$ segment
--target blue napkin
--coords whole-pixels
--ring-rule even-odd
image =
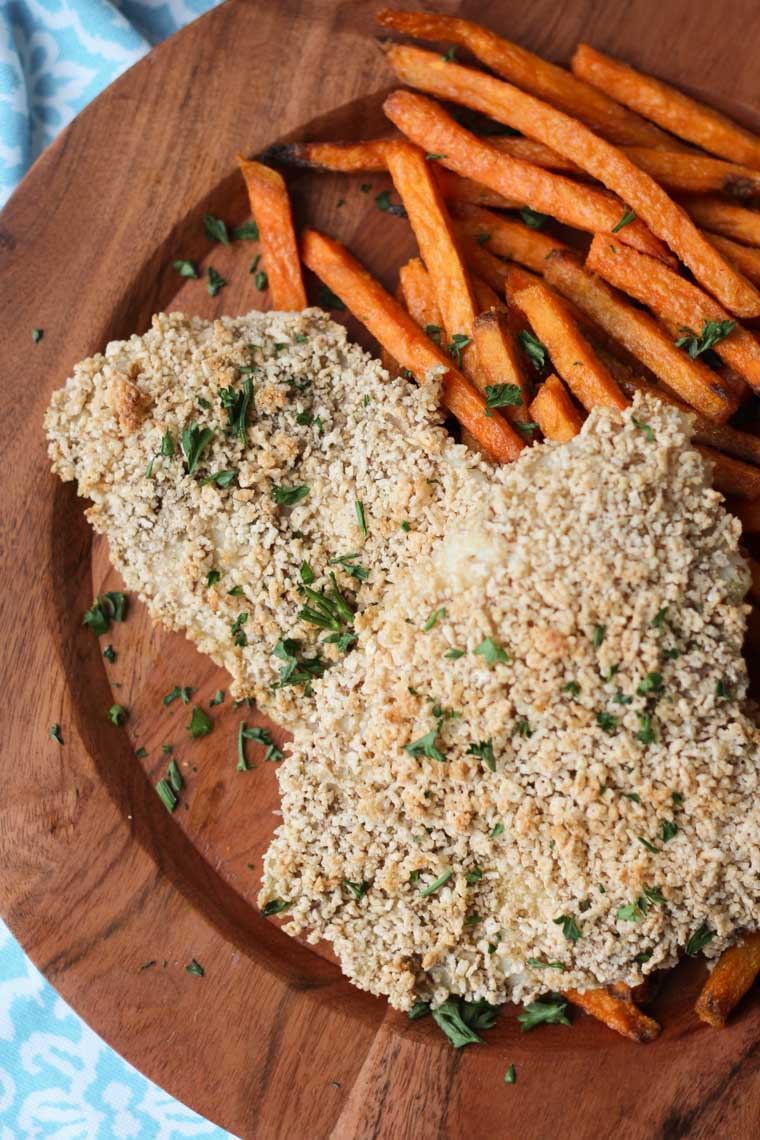
[[[100,91],[149,51],[150,47],[215,5],[219,0],[77,0],[0,0],[0,207],[34,160],[68,122]]]
[[[224,1140],[231,1135],[201,1118],[147,1080],[100,1040],[63,1001],[30,962],[0,920],[0,1140],[173,1140],[196,1137]],[[151,46],[219,2],[214,0],[0,0],[0,205],[4,203],[33,161],[56,135],[101,90],[149,51]]]

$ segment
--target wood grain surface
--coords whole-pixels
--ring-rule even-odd
[[[175,685],[193,685],[203,706],[228,679],[180,637],[153,630],[141,605],[101,643],[80,623],[96,592],[119,586],[103,541],[93,539],[71,485],[62,486],[49,474],[41,425],[46,402],[76,361],[147,325],[153,311],[169,308],[210,316],[262,306],[248,269],[255,245],[210,246],[199,222],[205,211],[237,224],[246,218],[244,192],[233,155],[290,139],[357,137],[383,127],[379,105],[391,83],[374,40],[373,5],[345,0],[231,0],[150,54],[97,99],[45,152],[0,216],[0,397],[5,428],[2,530],[2,791],[0,799],[0,910],[25,949],[57,989],[106,1040],[155,1081],[203,1114],[242,1137],[430,1139],[472,1136],[522,1138],[748,1138],[760,1135],[760,1002],[750,996],[725,1032],[708,1030],[691,1010],[705,968],[693,961],[666,978],[653,1009],[666,1028],[657,1044],[635,1046],[578,1014],[572,1029],[554,1025],[523,1036],[512,1010],[505,1010],[487,1045],[454,1052],[430,1021],[412,1022],[347,984],[327,954],[297,943],[259,916],[254,905],[261,855],[276,821],[275,765],[258,761],[249,773],[236,772],[235,737],[240,718],[262,724],[252,710],[219,706],[208,738],[190,741],[189,707],[160,700]],[[530,4],[442,1],[441,9],[468,14],[559,62],[582,38],[672,81],[757,127],[760,90],[756,61],[760,16],[755,2],[535,0]],[[341,237],[388,282],[413,245],[405,222],[376,210],[371,199],[388,181],[373,176],[373,194],[361,194],[357,178],[300,176],[293,181],[297,215]],[[173,744],[187,781],[180,809],[170,817],[152,787],[165,768],[164,743]],[[170,266],[177,256],[212,264],[230,282],[214,300],[198,281],[183,282]],[[115,700],[131,710],[125,729],[111,726],[105,712]],[[54,721],[62,724],[64,747],[48,739]],[[203,979],[185,972],[193,957],[205,968]],[[101,655],[109,639],[118,653],[112,666]],[[508,1065],[517,1066],[517,1085],[503,1084]],[[32,344],[33,327],[45,329],[41,343]]]

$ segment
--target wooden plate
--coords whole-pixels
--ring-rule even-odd
[[[104,93],[51,146],[12,198],[0,220],[4,509],[2,527],[2,800],[0,804],[0,909],[29,955],[61,993],[109,1043],[158,1083],[214,1121],[245,1137],[557,1137],[749,1137],[758,1129],[760,1007],[756,994],[722,1034],[699,1025],[691,1009],[704,967],[694,962],[667,980],[655,1005],[665,1031],[656,1045],[636,1047],[587,1019],[522,1036],[513,1011],[505,1011],[485,1046],[454,1052],[430,1022],[411,1022],[348,985],[328,958],[291,940],[258,915],[254,904],[260,857],[275,821],[275,765],[259,762],[250,773],[236,772],[235,735],[240,716],[225,699],[208,739],[190,742],[187,707],[160,701],[174,685],[193,685],[202,704],[228,680],[181,638],[153,630],[139,604],[114,632],[115,665],[104,662],[100,643],[80,622],[96,591],[118,585],[103,542],[93,539],[71,485],[62,486],[49,474],[40,422],[50,394],[79,359],[147,325],[152,312],[174,307],[208,316],[256,307],[260,300],[248,271],[255,245],[209,246],[199,221],[207,210],[237,224],[247,213],[233,155],[289,138],[359,136],[381,127],[380,98],[390,81],[373,39],[372,6],[347,0],[231,0],[152,53]],[[756,95],[756,4],[645,0],[612,5],[587,0],[473,3],[440,5],[472,15],[553,59],[566,60],[580,37],[708,97],[749,124],[759,122],[741,96]],[[372,177],[373,195],[360,193],[359,181],[297,179],[298,213],[343,238],[387,280],[412,246],[405,222],[376,210],[371,199],[387,182]],[[152,788],[166,764],[162,743],[172,743],[188,779],[182,809],[170,817]],[[211,262],[230,283],[214,300],[200,282],[183,282],[170,267],[176,256]],[[131,709],[127,729],[111,727],[105,712],[115,700]],[[48,739],[53,722],[62,724],[64,748]],[[193,957],[206,969],[202,979],[185,971]],[[508,1064],[517,1066],[517,1086],[502,1082]],[[32,344],[32,327],[45,328],[41,343]]]

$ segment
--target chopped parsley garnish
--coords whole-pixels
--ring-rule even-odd
[[[259,241],[260,237],[259,228],[254,218],[234,228],[232,232],[232,236],[234,240],[246,240]]]
[[[657,613],[650,623],[652,627],[659,628],[663,627],[667,618],[668,606],[663,606]]]
[[[506,1071],[504,1079],[504,1083],[512,1085],[516,1083],[516,1070],[514,1064],[510,1064],[510,1065]]]
[[[505,651],[489,636],[485,638],[477,648],[473,651],[475,655],[482,656],[490,666],[498,662],[508,663],[510,659]]]
[[[520,216],[524,224],[530,228],[538,230],[542,229],[548,219],[548,215],[542,213],[534,210],[529,207],[526,207],[520,210]]]
[[[649,672],[646,676],[639,684],[637,688],[637,695],[643,696],[653,692],[658,693],[662,691],[662,675],[658,672]]]
[[[445,618],[447,614],[446,608],[444,606],[433,611],[426,621],[422,628],[423,632],[429,632],[437,623],[440,618]]]
[[[685,325],[681,327],[682,336],[674,342],[676,346],[685,349],[689,357],[693,359],[710,350],[729,335],[736,328],[736,321],[731,319],[717,321],[711,320],[704,320],[701,334],[699,335]]]
[[[558,999],[550,1001],[538,1001],[529,1003],[524,1006],[524,1012],[518,1016],[518,1020],[521,1024],[523,1032],[529,1032],[541,1024],[556,1024],[567,1025],[571,1024],[566,1014],[567,1004],[565,1000]]]
[[[349,576],[358,581],[366,581],[369,577],[369,571],[365,568],[355,563],[355,560],[361,556],[358,552],[354,552],[331,559],[328,564],[340,566]]]
[[[238,755],[237,771],[247,771],[251,768],[246,758],[245,741],[250,740],[265,747],[264,761],[277,762],[283,758],[283,753],[274,743],[269,733],[258,725],[249,729],[243,721],[239,724],[237,749]]]
[[[268,277],[266,271],[260,270],[255,273],[254,282],[256,289],[260,291],[265,291],[268,287]]]
[[[140,747],[134,753],[135,757],[139,759],[147,757],[148,753],[147,749],[144,747]]]
[[[209,701],[209,707],[215,707],[223,703],[225,695],[223,690],[217,690],[215,694]]]
[[[293,639],[285,638],[279,640],[272,651],[273,656],[286,663],[280,669],[280,680],[273,685],[274,690],[294,685],[304,685],[305,694],[310,695],[311,691],[310,684],[311,680],[322,676],[327,667],[327,663],[321,660],[318,656],[311,658],[299,658],[299,643]]]
[[[173,753],[173,745],[169,744],[162,744],[161,748],[163,754],[167,755]]]
[[[575,942],[581,939],[582,935],[580,930],[573,916],[566,914],[554,919],[553,923],[561,927],[564,936],[568,941]]]
[[[491,238],[491,234],[487,232],[482,232],[476,236],[476,243],[482,246],[486,244]]]
[[[644,887],[644,894],[647,900],[652,903],[662,904],[666,904],[667,901],[659,887],[653,886],[655,887]]]
[[[190,694],[194,691],[193,687],[187,686],[175,686],[172,690],[163,697],[163,706],[168,707],[175,699],[180,699],[184,705],[190,703]]]
[[[64,745],[60,724],[56,723],[52,725],[50,732],[50,738],[55,741],[60,745]]]
[[[516,384],[507,383],[496,385],[487,385],[485,389],[486,401],[485,414],[490,417],[491,409],[506,406],[520,406],[524,403],[521,390]]]
[[[417,740],[404,746],[404,750],[411,756],[425,756],[440,762],[445,762],[446,758],[436,746],[436,741],[441,728],[440,721],[437,726]]]
[[[632,222],[636,218],[636,214],[635,210],[628,208],[624,212],[617,224],[612,229],[611,233],[617,233],[625,226]]]
[[[315,575],[313,570],[308,561],[303,560],[299,569],[299,573],[302,583],[309,585],[315,580]]]
[[[678,825],[672,820],[664,819],[660,821],[660,832],[663,842],[668,842],[674,838],[678,831]]]
[[[562,692],[566,693],[574,697],[579,695],[581,690],[580,685],[576,682],[572,681],[565,684],[562,689]]]
[[[44,330],[40,328],[32,328],[32,339],[35,344],[40,342],[44,334]]]
[[[248,622],[248,612],[245,611],[238,614],[235,620],[231,625],[230,629],[233,636],[233,644],[238,647],[242,648],[247,646],[248,642],[246,633],[242,627]]]
[[[207,291],[210,296],[215,297],[228,282],[223,278],[213,266],[209,266],[207,270],[208,281],[207,282]]]
[[[521,346],[535,368],[539,371],[545,367],[548,357],[548,353],[546,347],[532,334],[527,330],[520,331],[518,339]]]
[[[445,62],[450,62],[454,61],[456,53],[456,48],[452,45],[447,48],[446,53],[441,56],[441,59]]]
[[[288,909],[292,905],[290,901],[277,898],[267,903],[261,911],[261,915],[265,918],[279,914]]]
[[[367,538],[367,528],[364,505],[361,501],[356,500],[354,505],[358,526],[363,537]]]
[[[345,310],[346,305],[327,285],[322,284],[320,288],[318,300],[321,308],[340,311]]]
[[[694,957],[698,955],[706,945],[714,939],[716,933],[703,923],[699,927],[688,939],[685,949],[685,953],[689,956]]]
[[[549,962],[536,958],[531,957],[527,959],[527,965],[534,968],[565,970],[565,967],[563,963],[556,961]]]
[[[651,853],[660,853],[660,849],[648,840],[641,836],[637,836],[639,842]]]
[[[226,225],[223,220],[208,214],[203,214],[203,226],[205,235],[210,240],[218,242],[225,245],[229,245],[230,241]]]
[[[478,742],[471,742],[467,750],[467,755],[473,755],[479,757],[490,771],[495,772],[496,766],[492,738],[487,740]]]
[[[465,874],[465,879],[468,885],[472,885],[476,882],[481,881],[483,877],[482,869],[478,866],[477,866]]]
[[[495,824],[490,834],[490,838],[494,839],[497,838],[504,833],[505,828],[503,822],[499,822]]]
[[[194,957],[191,961],[185,968],[187,973],[200,977],[204,977],[205,973],[204,968],[200,965]]]
[[[465,656],[465,651],[457,648],[451,648],[445,652],[444,657],[451,660],[456,660],[464,656]]]
[[[407,1016],[409,1020],[418,1020],[430,1014],[430,1003],[423,1001],[417,1001],[408,1012]]]
[[[378,193],[375,197],[375,204],[379,210],[386,212],[391,209],[391,205],[390,197],[391,191],[387,189]]]
[[[432,324],[425,325],[425,333],[433,342],[440,346],[441,345],[442,327]]]
[[[167,776],[172,788],[176,792],[180,792],[184,786],[184,780],[181,772],[177,764],[176,760],[172,759],[168,765]]]
[[[483,916],[476,913],[466,917],[463,924],[465,927],[478,925],[483,922]]]
[[[178,798],[167,779],[161,779],[156,786],[156,791],[169,812],[173,812],[178,804]]]
[[[355,901],[360,901],[364,896],[369,888],[370,883],[365,881],[358,883],[346,879],[342,879],[342,884],[347,891],[351,894]]]
[[[217,569],[213,569],[208,572],[207,577],[207,587],[211,587],[219,582],[221,577],[221,573]]]
[[[184,259],[178,259],[173,261],[172,266],[175,271],[178,272],[181,277],[194,279],[198,279],[199,275],[193,261]]]
[[[237,584],[227,591],[227,596],[242,596],[244,593],[243,587],[239,584]]]
[[[359,188],[361,193],[365,194],[369,193],[372,188],[372,185],[367,183],[362,183]]]
[[[238,391],[233,388],[224,387],[219,390],[220,402],[227,414],[227,432],[237,436],[242,443],[246,443],[246,429],[248,409],[253,393],[253,384],[250,376],[244,376],[242,388]]]
[[[732,687],[722,679],[716,683],[715,692],[716,697],[723,699],[730,699],[732,695]]]
[[[190,426],[181,433],[181,448],[185,458],[187,474],[193,474],[202,453],[214,437],[214,431],[209,428],[200,429],[197,423],[193,422]]]
[[[474,1027],[465,1020],[463,1015],[464,1009],[469,1003],[459,1000],[450,998],[431,1012],[434,1020],[454,1048],[460,1048],[469,1044],[482,1042]]]
[[[643,432],[648,442],[655,442],[655,436],[652,427],[647,423],[638,419],[632,415],[631,420],[635,427]]]
[[[352,624],[355,615],[353,609],[340,590],[334,573],[330,572],[331,585],[329,592],[319,592],[304,584],[298,589],[313,603],[304,605],[298,613],[300,619],[320,628],[342,635],[346,626]],[[335,639],[327,639],[331,642]]]
[[[472,338],[464,334],[457,333],[452,336],[452,340],[448,346],[448,353],[456,363],[457,367],[461,369],[462,365],[462,350],[472,342]]]
[[[105,634],[110,628],[112,621],[121,622],[125,620],[128,606],[128,597],[120,591],[108,591],[103,596],[97,595],[91,607],[85,614],[83,624],[87,626],[98,636]]]
[[[640,727],[635,734],[635,739],[645,746],[655,742],[656,740],[656,735],[652,726],[652,717],[648,714],[638,714]]]
[[[519,717],[516,722],[514,730],[515,734],[523,738],[529,738],[533,735],[533,731],[527,719],[523,717]]]
[[[296,423],[300,426],[311,426],[313,421],[313,417],[311,413],[307,411],[303,411],[296,414]]]
[[[272,484],[272,498],[275,503],[282,506],[292,506],[300,502],[306,498],[310,491],[310,486],[306,485],[289,486]]]
[[[127,711],[121,704],[113,704],[108,711],[108,716],[112,724],[119,726],[123,724],[127,716]]]
[[[592,641],[595,648],[598,648],[603,642],[606,632],[606,625],[600,624],[595,627]]]
[[[186,729],[194,739],[206,736],[212,731],[213,723],[211,719],[205,711],[198,706],[193,706],[190,722]]]
[[[637,923],[643,921],[644,913],[639,905],[639,901],[636,901],[622,906],[618,909],[616,917],[619,921],[629,921]]]
[[[203,486],[210,484],[214,484],[223,488],[230,486],[232,482],[236,479],[239,473],[237,469],[227,469],[218,471],[208,475],[200,480],[200,485]]]
[[[598,726],[608,733],[613,732],[618,725],[620,719],[604,711],[596,714],[596,722]]]

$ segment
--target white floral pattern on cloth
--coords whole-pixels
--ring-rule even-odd
[[[149,51],[151,47],[221,0],[15,0],[0,0],[0,207],[5,202],[31,164],[58,133],[100,91]]]
[[[29,961],[0,920],[0,1140],[177,1140],[193,1136],[205,1140],[234,1140],[231,1134],[204,1120],[147,1080],[114,1052],[76,1016]]]

